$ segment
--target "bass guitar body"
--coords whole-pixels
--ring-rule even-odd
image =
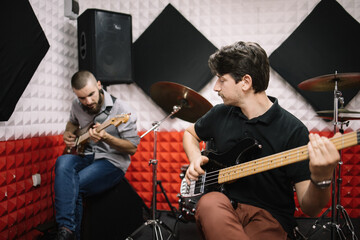
[[[261,147],[256,140],[250,138],[246,138],[229,151],[224,153],[218,153],[212,150],[206,150],[201,153],[209,158],[209,162],[201,167],[205,170],[205,174],[200,176],[197,181],[192,181],[189,186],[184,178],[181,183],[179,198],[179,208],[184,218],[191,221],[194,220],[194,217],[196,205],[200,198],[206,193],[214,191],[226,192],[224,184],[218,184],[218,178],[219,170],[227,167],[232,166],[253,158],[253,154],[259,151]]]

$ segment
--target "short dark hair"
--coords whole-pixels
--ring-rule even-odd
[[[214,74],[218,74],[221,76],[225,74],[230,74],[234,78],[237,84],[246,74],[251,76],[253,80],[252,85],[255,93],[264,91],[267,89],[269,81],[269,61],[267,55],[265,51],[259,44],[252,42],[244,42],[240,41],[231,45],[225,46],[210,56],[208,63],[211,70]]]
[[[88,71],[84,70],[80,71],[79,71],[74,74],[71,79],[71,85],[73,89],[79,90],[86,86],[86,84],[90,81],[94,82],[96,85],[96,79],[92,73]]]

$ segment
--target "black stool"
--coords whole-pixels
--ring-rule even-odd
[[[141,198],[124,177],[116,186],[100,194],[85,198],[83,202],[84,206],[82,225],[82,231],[81,238],[85,240],[112,239],[124,239],[143,223],[145,214],[149,214],[149,210]]]

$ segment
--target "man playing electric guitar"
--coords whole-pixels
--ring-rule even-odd
[[[66,154],[59,157],[56,162],[55,167],[55,184],[54,182],[55,196],[56,220],[59,228],[56,239],[62,240],[69,239],[80,239],[80,229],[82,213],[82,197],[96,194],[104,191],[116,185],[123,177],[130,163],[130,156],[136,152],[140,139],[137,133],[136,116],[133,110],[124,103],[119,100],[114,98],[108,93],[101,88],[101,83],[95,79],[92,73],[85,71],[79,71],[72,76],[71,83],[73,91],[77,97],[72,104],[69,122],[67,123],[63,138],[67,148],[77,147],[75,131],[79,129],[83,129],[93,123],[96,124],[87,131],[89,141],[81,155],[77,154]],[[112,124],[111,120],[128,113],[132,113],[130,117],[118,124]]]
[[[309,159],[242,178],[225,185],[225,193],[215,191],[204,194],[197,203],[195,217],[197,225],[205,239],[223,240],[235,239],[240,240],[289,239],[293,238],[293,230],[296,225],[294,214],[295,209],[293,187],[295,187],[298,200],[302,211],[310,216],[316,216],[327,204],[331,195],[330,185],[334,170],[340,158],[338,151],[330,140],[313,134],[309,134],[307,128],[295,117],[280,106],[276,98],[268,97],[265,92],[269,82],[269,63],[266,53],[258,44],[249,42],[237,42],[232,45],[226,46],[210,56],[209,65],[214,74],[218,77],[214,89],[225,103],[214,106],[211,110],[185,131],[183,139],[183,145],[190,163],[185,175],[186,180],[189,184],[205,173],[202,167],[210,160],[201,154],[199,147],[199,141],[210,141],[214,144],[216,152],[223,153],[228,152],[244,139],[255,139],[259,146],[259,150],[254,152],[251,160],[278,153],[308,144]]]

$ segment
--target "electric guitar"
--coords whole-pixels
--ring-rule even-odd
[[[261,148],[261,146],[255,140],[248,138],[240,142],[235,148],[234,148],[228,152],[221,154],[211,151],[205,151],[205,155],[209,158],[209,162],[205,165],[203,167],[205,174],[201,176],[195,181],[191,181],[190,185],[188,185],[184,177],[181,183],[179,198],[179,207],[185,219],[192,220],[194,216],[197,202],[203,194],[212,191],[222,191],[225,183],[229,183],[241,178],[255,174],[305,160],[309,159],[307,145],[299,147],[279,153],[243,163],[239,163]],[[339,150],[359,144],[360,144],[360,131],[347,133],[338,137],[334,137],[330,139],[335,145],[338,151]],[[230,163],[234,164],[234,160],[237,165],[229,166],[225,163]]]
[[[94,124],[92,122],[91,124],[83,128],[76,131],[75,130],[75,135],[77,136],[75,140],[75,145],[74,147],[70,147],[66,146],[64,150],[63,154],[75,154],[82,155],[84,152],[85,147],[87,142],[90,137],[90,135],[88,131]],[[121,123],[125,123],[129,120],[130,116],[130,113],[126,114],[116,115],[115,117],[111,118],[104,122],[96,128],[96,131],[99,132],[104,129],[110,126],[110,125],[114,125],[116,127],[120,125]]]

